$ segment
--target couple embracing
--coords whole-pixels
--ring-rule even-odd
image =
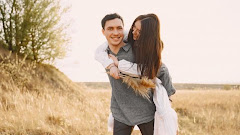
[[[95,53],[95,59],[101,63],[108,73],[108,75],[112,89],[111,104],[111,113],[109,117],[109,128],[113,130],[113,135],[131,135],[135,125],[137,125],[143,135],[176,135],[178,127],[176,112],[171,107],[170,98],[175,92],[167,67],[161,62],[161,53],[163,49],[163,43],[160,38],[160,22],[157,16],[154,14],[139,15],[134,21],[129,32],[126,40],[124,40],[124,25],[122,17],[115,13],[106,15],[102,20],[102,32],[108,42],[98,47]],[[127,84],[126,77],[137,80]],[[142,84],[144,87],[144,92],[139,90]],[[151,87],[148,88],[148,84],[150,81]]]

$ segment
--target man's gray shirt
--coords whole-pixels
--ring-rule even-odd
[[[135,93],[133,89],[123,82],[122,79],[115,79],[109,75],[108,75],[112,89],[111,106],[111,111],[115,120],[131,126],[149,122],[153,120],[154,118],[155,110],[156,108],[153,102],[153,93],[149,93],[150,97],[150,101]],[[132,50],[132,48],[130,44],[126,44],[125,46],[121,47],[118,53],[114,54],[112,53],[110,49],[108,49],[109,53],[110,53],[116,56],[117,56],[118,60],[120,60],[124,59],[131,62],[134,62],[134,56]]]

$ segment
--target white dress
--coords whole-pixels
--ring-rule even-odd
[[[153,102],[155,103],[156,109],[154,123],[154,135],[177,135],[178,125],[177,115],[174,109],[172,109],[171,104],[168,97],[166,89],[163,86],[161,80],[156,77],[154,81],[154,82],[156,85],[156,87],[153,94]],[[124,73],[129,74],[139,75],[139,74],[137,70],[137,65],[125,60],[120,60],[119,63],[118,67],[120,71],[123,71]],[[108,120],[108,131],[113,131],[113,125],[114,119],[112,115],[113,114],[110,114]],[[100,57],[102,57],[99,52],[99,50],[97,50],[96,53],[98,53],[98,59],[103,59],[101,60],[105,59]],[[98,60],[100,63],[102,62]],[[106,59],[106,56],[102,56],[105,57]],[[133,128],[136,129],[138,128]]]

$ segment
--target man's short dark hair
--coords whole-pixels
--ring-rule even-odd
[[[114,14],[108,14],[102,19],[101,23],[103,30],[107,21],[112,20],[117,18],[121,20],[124,25],[124,23],[122,17],[116,13],[112,13]]]

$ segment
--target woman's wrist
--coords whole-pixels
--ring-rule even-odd
[[[116,67],[114,63],[113,63],[109,65],[108,68],[109,69],[113,68],[111,67]]]

